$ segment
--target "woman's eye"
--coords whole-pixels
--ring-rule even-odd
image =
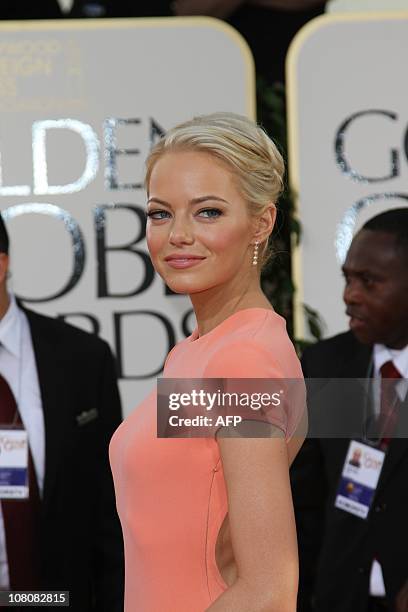
[[[170,216],[168,212],[163,210],[153,210],[146,213],[146,216],[151,219],[159,220],[167,218]]]
[[[205,218],[218,218],[222,213],[222,211],[218,209],[214,208],[209,209],[208,207],[208,209],[204,209],[198,212],[199,215],[204,217]]]

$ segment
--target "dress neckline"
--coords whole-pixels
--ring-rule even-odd
[[[215,335],[221,331],[224,333],[229,326],[236,323],[236,319],[243,315],[246,318],[250,318],[252,314],[271,313],[278,317],[279,317],[273,308],[250,307],[239,310],[227,317],[211,330],[201,336],[198,335],[198,327],[196,326],[192,333],[188,338],[189,341],[196,343]]]

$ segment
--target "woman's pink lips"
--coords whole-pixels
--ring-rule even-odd
[[[180,269],[189,268],[194,266],[202,262],[206,258],[202,257],[181,257],[177,258],[171,258],[166,260],[166,263],[170,266],[176,269]]]

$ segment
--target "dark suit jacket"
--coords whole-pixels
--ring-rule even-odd
[[[45,424],[45,475],[42,505],[40,554],[44,590],[70,590],[70,610],[77,612],[118,612],[123,610],[123,546],[120,526],[116,511],[113,486],[108,457],[108,444],[113,432],[121,422],[121,408],[112,354],[107,343],[96,337],[60,321],[25,310],[30,326],[38,372]]]
[[[3,0],[0,4],[0,19],[9,19],[13,20],[28,19],[56,19],[62,17],[61,9],[57,0],[41,0],[41,2],[14,2],[14,0]]]
[[[304,612],[366,612],[372,561],[376,557],[382,565],[387,597],[392,607],[398,591],[408,576],[408,440],[402,436],[391,441],[368,519],[363,520],[334,507],[335,495],[350,440],[340,437],[307,439],[292,467],[291,476],[299,543],[300,577],[298,610]],[[307,348],[302,359],[304,375],[311,378],[366,378],[373,349],[359,343],[349,331]],[[348,380],[343,392],[337,385],[336,397],[326,398],[327,411],[350,411]],[[408,407],[407,400],[403,406],[406,419]],[[362,420],[361,413],[351,427]],[[354,401],[353,411],[360,410]],[[312,425],[316,426],[316,420],[312,418]]]

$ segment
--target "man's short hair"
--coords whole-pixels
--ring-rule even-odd
[[[363,225],[362,229],[365,230],[378,231],[392,234],[395,238],[397,248],[403,248],[408,255],[408,207],[400,208],[390,209],[370,219]]]
[[[0,216],[0,253],[4,253],[8,254],[9,252],[9,238],[7,230],[3,219],[1,213]]]

